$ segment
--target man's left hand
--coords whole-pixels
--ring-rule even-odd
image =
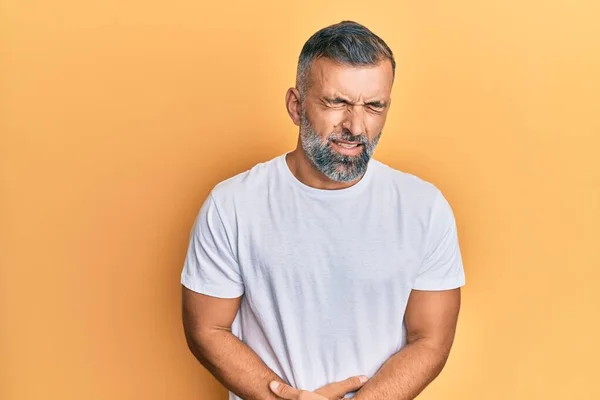
[[[272,392],[281,398],[287,400],[338,400],[344,397],[347,393],[356,391],[364,385],[368,379],[366,376],[355,376],[339,382],[335,382],[322,387],[314,392],[296,389],[284,383],[272,381],[269,386]]]

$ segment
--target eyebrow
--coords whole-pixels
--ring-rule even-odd
[[[343,98],[338,96],[339,97],[332,98],[328,97],[324,97],[324,99],[327,103],[332,104],[336,104],[357,105],[361,105],[359,104],[355,104],[346,99]],[[377,101],[372,101],[364,103],[364,105],[379,108],[384,108],[387,106],[387,102],[381,101],[375,100]]]

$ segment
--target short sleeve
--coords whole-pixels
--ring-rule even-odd
[[[417,290],[448,290],[460,287],[465,284],[465,276],[459,244],[455,219],[450,205],[441,192],[439,192],[432,207],[427,237],[426,253],[421,265],[413,288]]]
[[[234,255],[227,231],[214,199],[212,193],[203,204],[196,219],[190,235],[188,248],[181,276],[181,283],[190,290],[215,297],[226,298],[233,298],[240,297],[244,291],[238,263]]]

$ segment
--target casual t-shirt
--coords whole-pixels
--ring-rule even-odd
[[[267,366],[294,387],[311,391],[329,383],[357,375],[373,376],[383,363],[406,344],[405,310],[411,290],[449,290],[464,285],[465,279],[453,213],[441,191],[432,184],[410,174],[396,170],[374,159],[369,162],[367,170],[359,182],[346,189],[322,190],[305,185],[292,174],[283,154],[217,184],[201,207],[191,233],[188,250],[181,276],[181,283],[191,290],[214,297],[234,298],[244,295],[231,331],[257,353]],[[230,392],[230,400],[239,398]]]

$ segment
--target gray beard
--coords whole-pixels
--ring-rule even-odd
[[[318,170],[331,180],[337,182],[350,182],[356,180],[366,172],[368,164],[374,152],[382,133],[381,131],[371,142],[365,135],[353,135],[346,131],[340,134],[330,133],[324,142],[314,130],[307,118],[304,111],[301,116],[300,135],[301,144],[306,155],[313,165]],[[356,156],[349,156],[341,154],[334,150],[331,144],[332,140],[341,140],[363,144],[362,152]]]

